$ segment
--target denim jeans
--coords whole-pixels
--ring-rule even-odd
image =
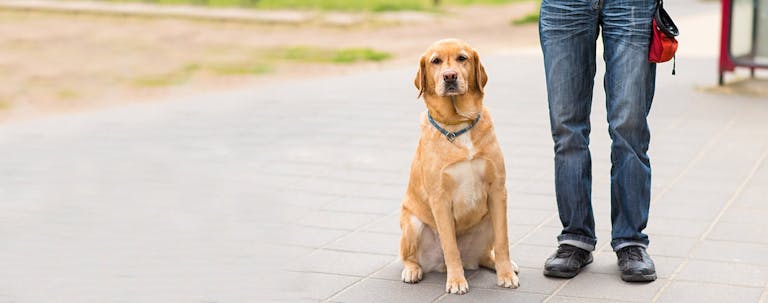
[[[648,236],[642,232],[647,224],[650,204],[651,170],[648,154],[650,132],[647,120],[653,98],[655,81],[655,64],[648,61],[649,44],[652,30],[651,20],[656,6],[656,0],[542,0],[539,30],[544,58],[551,128],[555,153],[555,184],[557,204],[563,229],[558,238],[559,244],[568,244],[592,251],[596,243],[594,216],[591,202],[592,172],[589,146],[591,102],[596,68],[596,42],[601,28],[606,68],[604,82],[611,148],[611,198],[612,246],[615,250],[632,245],[648,246]]]

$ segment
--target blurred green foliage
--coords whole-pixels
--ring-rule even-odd
[[[514,25],[521,25],[533,23],[538,23],[539,17],[539,11],[536,11],[515,19],[513,19],[511,23]]]
[[[442,3],[451,5],[456,4],[462,5],[475,4],[497,4],[513,2],[518,0],[409,0],[108,0],[106,1],[125,2],[141,2],[163,4],[187,4],[226,7],[245,7],[269,9],[305,9],[338,10],[369,11],[377,12],[386,11],[417,10],[431,10],[435,9],[435,3]]]
[[[284,49],[274,50],[269,52],[269,56],[276,59],[281,59],[300,62],[352,63],[362,61],[372,61],[376,62],[385,60],[391,57],[389,53],[382,52],[367,48],[326,49],[322,48],[303,46],[297,46]]]
[[[255,75],[268,73],[273,71],[273,64],[281,61],[295,63],[320,63],[343,64],[362,62],[378,62],[391,58],[391,54],[367,48],[348,48],[334,49],[309,46],[295,46],[293,47],[279,48],[257,51],[250,58],[223,62],[201,62],[189,63],[176,69],[162,73],[141,76],[130,79],[129,83],[136,87],[163,87],[181,84],[198,74],[231,75]],[[1,111],[3,102],[0,98],[0,109]]]

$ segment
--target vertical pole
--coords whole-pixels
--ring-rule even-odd
[[[758,19],[760,19],[758,7],[759,5],[759,0],[753,0],[752,29],[751,45],[750,56],[752,61],[751,64],[756,64],[755,60],[757,56],[758,38]],[[753,75],[754,73],[754,68],[751,68]]]
[[[731,59],[730,48],[731,17],[732,4],[731,0],[721,0],[722,7],[721,12],[722,12],[721,21],[721,38],[720,49],[719,66],[718,70],[719,74],[719,84],[723,85],[723,73],[726,71],[733,71],[735,66]]]

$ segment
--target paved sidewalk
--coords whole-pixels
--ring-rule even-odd
[[[653,135],[651,150],[654,178],[651,218],[648,231],[660,279],[650,284],[621,283],[609,244],[609,143],[602,90],[598,80],[593,109],[594,202],[599,242],[594,263],[573,280],[548,279],[540,275],[544,259],[553,251],[559,227],[553,194],[552,155],[540,55],[535,51],[484,57],[490,80],[485,104],[493,111],[498,136],[507,161],[511,255],[521,267],[521,288],[514,290],[496,288],[492,271],[469,271],[470,293],[463,296],[443,294],[444,274],[430,273],[422,283],[409,285],[399,282],[400,263],[396,261],[399,241],[398,213],[418,135],[418,115],[424,108],[411,84],[415,67],[274,85],[163,103],[142,104],[0,126],[0,302],[542,302],[756,302],[768,300],[768,105],[767,99],[707,94],[696,88],[715,84],[715,61],[711,55],[690,53],[678,61],[678,76],[671,77],[669,63],[659,67],[656,98],[651,117]]]

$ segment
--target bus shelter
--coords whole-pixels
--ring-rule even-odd
[[[768,0],[722,0],[722,12],[721,42],[719,64],[719,84],[724,85],[724,72],[733,72],[736,67],[749,68],[753,78],[757,68],[768,68]]]

